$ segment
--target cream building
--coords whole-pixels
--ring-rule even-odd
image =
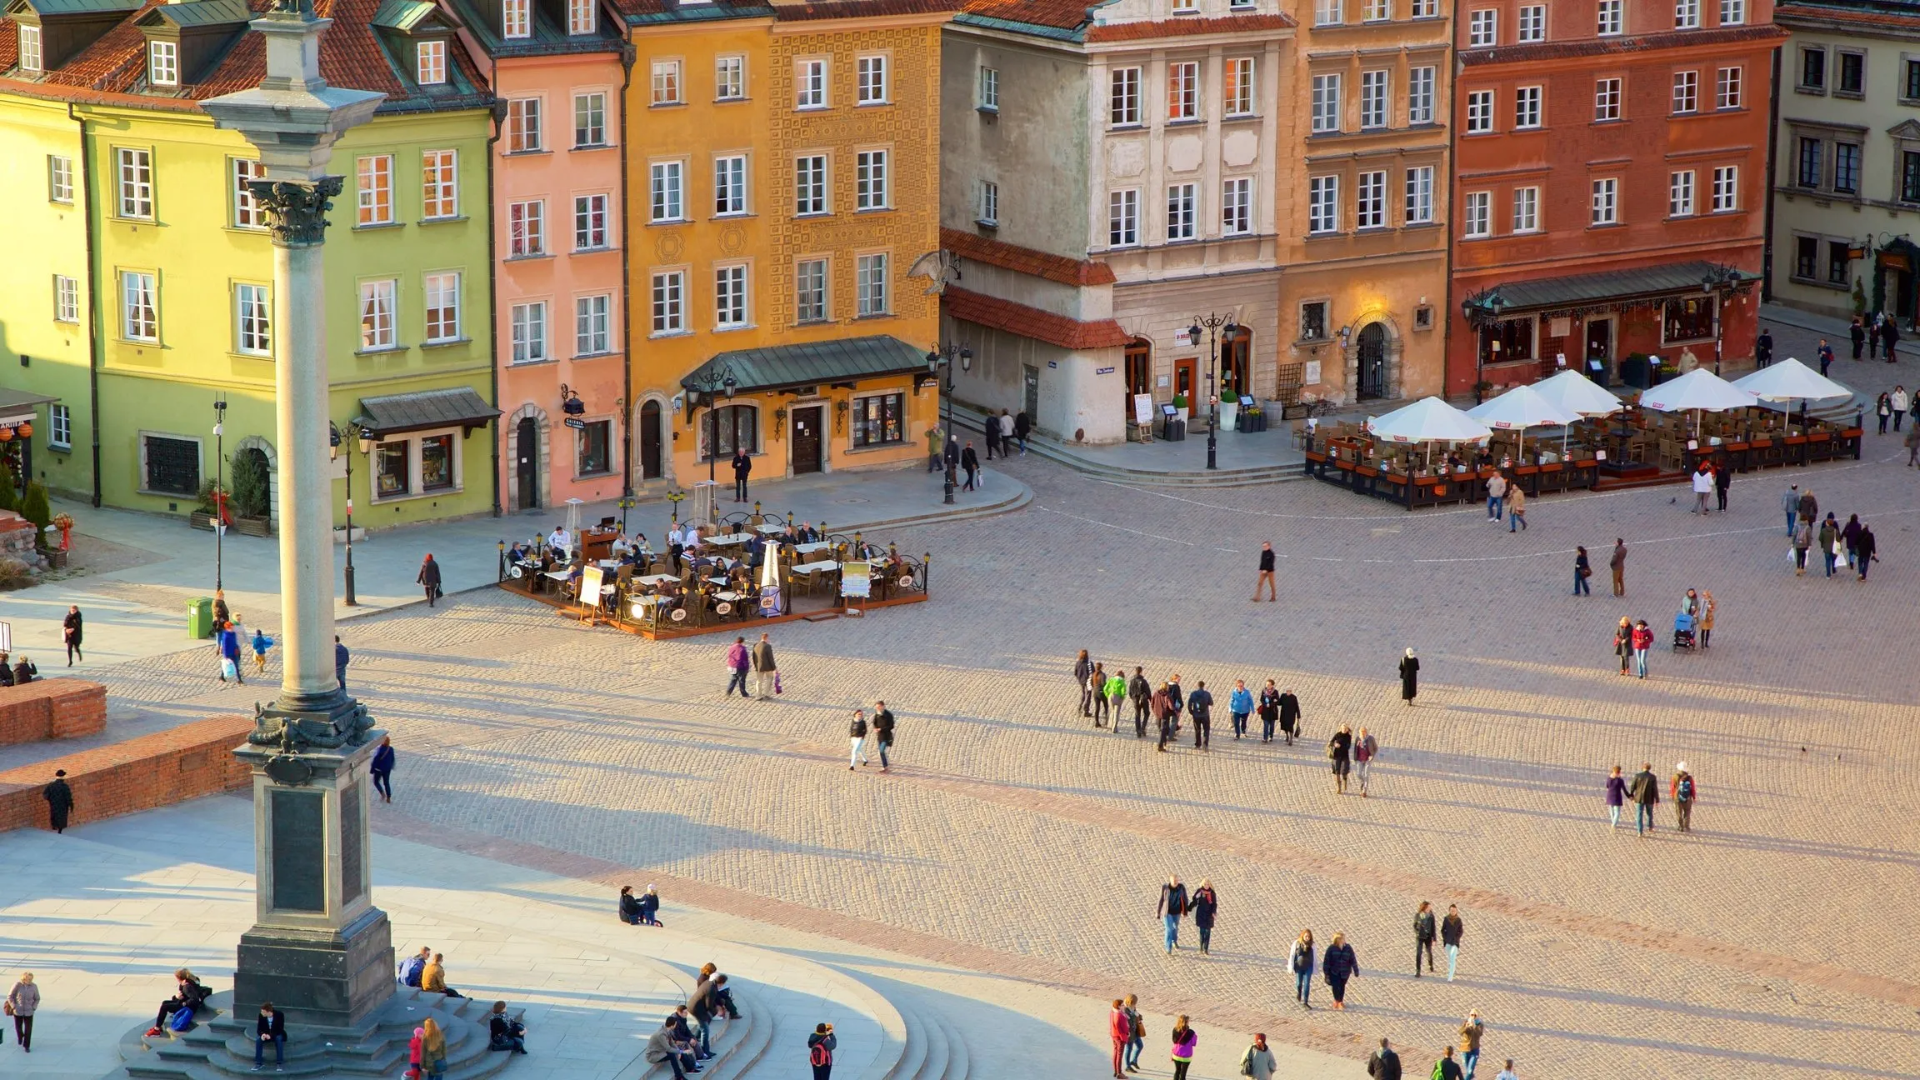
[[[993,409],[1027,410],[1039,429],[1069,440],[1108,444],[1126,438],[1139,393],[1201,415],[1211,393],[1276,395],[1287,327],[1276,316],[1285,223],[1276,208],[1276,177],[1287,120],[1283,88],[1293,23],[1276,0],[1118,0],[1102,5],[1012,0],[972,0],[944,31],[942,72],[942,248],[960,257],[958,280],[949,281],[942,302],[944,339],[971,347],[974,366],[957,378],[959,397]],[[1211,317],[1220,324],[1194,339],[1190,327]]]
[[[1772,299],[1809,311],[1847,319],[1859,311],[1889,313],[1910,329],[1916,317],[1920,275],[1920,249],[1913,235],[1920,230],[1920,10],[1906,7],[1788,3],[1775,8],[1774,22],[1792,35],[1782,49],[1769,281]]]

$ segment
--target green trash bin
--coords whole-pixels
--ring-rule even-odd
[[[213,609],[211,598],[201,597],[187,601],[187,628],[188,636],[193,639],[206,639],[212,637]]]

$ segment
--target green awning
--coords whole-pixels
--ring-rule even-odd
[[[243,25],[251,21],[255,16],[246,0],[190,0],[186,2],[163,4],[152,9],[138,21],[141,26],[154,26],[164,21],[182,28],[227,25]]]
[[[485,425],[500,416],[500,410],[489,405],[470,386],[361,399],[363,414],[352,421],[376,437],[416,431],[459,426],[468,429]]]
[[[1669,264],[1503,283],[1474,294],[1461,304],[1469,320],[1495,318],[1554,309],[1585,307],[1741,286],[1758,278],[1724,265],[1700,260]]]
[[[721,352],[681,380],[681,387],[696,394],[716,389],[729,373],[734,378],[736,392],[780,389],[826,383],[842,382],[927,371],[926,351],[892,336],[879,335],[867,337]]]

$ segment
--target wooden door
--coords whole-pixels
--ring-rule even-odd
[[[640,438],[641,448],[641,480],[657,479],[663,476],[663,464],[661,410],[659,401],[649,400],[643,404],[641,412]]]
[[[822,465],[821,458],[822,436],[821,429],[823,409],[820,405],[793,409],[791,442],[792,452],[792,471],[795,475],[820,472]]]
[[[538,475],[538,434],[536,421],[530,417],[520,419],[516,429],[515,445],[519,509],[534,509],[539,506]]]
[[[1197,395],[1195,391],[1198,362],[1197,357],[1174,360],[1174,395],[1179,396],[1184,395],[1187,400],[1186,413],[1190,417],[1195,414],[1197,406]]]

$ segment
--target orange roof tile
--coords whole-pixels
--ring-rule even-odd
[[[17,25],[9,18],[0,18],[0,71],[10,70],[18,62],[18,42]]]
[[[1851,9],[1821,4],[1786,3],[1775,6],[1775,20],[1783,17],[1822,20],[1892,27],[1911,28],[1920,23],[1920,10],[1890,11],[1883,9]]]
[[[966,0],[963,9],[967,14],[1008,21],[1069,30],[1077,29],[1089,21],[1089,8],[1100,6],[1105,0]]]
[[[1132,338],[1112,319],[1084,322],[1014,302],[949,286],[943,293],[942,302],[947,314],[955,319],[1039,340],[1067,349],[1092,349],[1124,345]]]
[[[963,0],[821,0],[808,3],[775,3],[775,18],[779,21],[799,21],[861,18],[921,14],[945,14],[959,11]]]
[[[1213,18],[1189,18],[1104,25],[1097,24],[1088,28],[1084,39],[1089,42],[1112,42],[1224,33],[1248,34],[1295,27],[1295,21],[1285,14],[1252,14]]]
[[[1675,31],[1616,38],[1594,39],[1458,51],[1460,65],[1469,67],[1559,59],[1606,56],[1629,53],[1719,45],[1733,43],[1770,41],[1787,36],[1785,31],[1771,25],[1720,28],[1695,31]]]
[[[1071,286],[1093,286],[1111,284],[1116,280],[1112,270],[1104,263],[1050,254],[956,229],[941,228],[941,246],[965,258]]]

